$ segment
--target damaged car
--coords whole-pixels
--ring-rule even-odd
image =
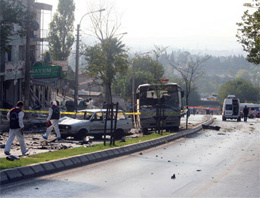
[[[74,118],[65,117],[60,119],[59,123],[59,127],[62,138],[66,139],[69,135],[70,136],[74,137],[74,139],[82,140],[83,139],[87,136],[93,136],[96,138],[100,138],[104,135],[105,121],[107,117],[107,126],[106,135],[110,135],[111,120],[110,115],[106,116],[106,109],[88,109],[86,110],[79,111],[84,114],[81,118],[74,119]],[[115,132],[115,136],[117,139],[122,137],[126,135],[130,131],[132,126],[132,122],[125,114],[122,110],[119,110],[117,116],[117,126]],[[114,112],[114,118],[112,119],[115,119],[115,109]]]

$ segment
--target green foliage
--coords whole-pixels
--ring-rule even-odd
[[[21,0],[0,0],[0,47],[1,45],[0,50],[3,51],[7,50],[5,48],[7,44],[11,40],[11,36],[16,35],[20,35],[21,31],[23,30],[15,32],[13,27],[15,23],[16,24],[20,25],[22,28],[25,27],[26,12],[26,8],[23,4]]]
[[[105,91],[105,100],[110,103],[112,100],[111,86],[117,76],[120,76],[126,74],[128,66],[128,55],[124,44],[116,38],[109,38],[100,43],[96,44],[96,45],[91,47],[87,47],[85,51],[85,56],[88,63],[86,70],[87,74],[91,76],[102,80]]]
[[[239,26],[237,37],[242,45],[243,49],[248,53],[247,58],[248,61],[253,63],[256,64],[260,64],[260,22],[259,24],[260,18],[260,4],[259,0],[253,0],[253,3],[245,3],[244,6],[245,6],[252,10],[256,10],[252,13],[248,10],[245,11],[243,16],[242,17],[242,22],[236,24]]]
[[[237,79],[239,78],[232,80],[227,82],[222,85],[219,91],[218,96],[220,103],[223,103],[224,99],[229,95],[236,95],[240,100],[240,102],[257,102],[260,96],[259,90],[255,87],[254,88],[253,84],[243,79]]]
[[[73,0],[59,0],[57,11],[54,15],[52,22],[50,23],[49,42],[49,48],[54,60],[66,60],[70,53],[71,49],[72,46],[74,42],[73,29],[75,5]]]
[[[125,99],[131,98],[132,91],[132,87],[133,67],[134,69],[134,74],[135,86],[134,90],[136,90],[139,85],[149,83],[149,84],[158,83],[159,80],[163,78],[164,73],[164,69],[162,65],[156,61],[151,58],[153,57],[147,56],[141,56],[137,55],[133,58],[132,63],[132,67],[127,70],[126,75],[118,75],[116,80],[114,84],[113,85],[113,91],[116,95],[121,97]]]
[[[246,80],[247,81],[251,81],[252,80],[250,75],[248,71],[244,69],[241,69],[237,72],[236,77],[236,78],[240,78]]]

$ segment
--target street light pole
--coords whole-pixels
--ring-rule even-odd
[[[79,40],[80,34],[79,36],[80,29],[80,25],[82,20],[86,15],[91,14],[97,12],[101,12],[106,10],[104,9],[100,9],[100,10],[89,12],[83,15],[81,19],[80,20],[79,24],[77,26],[77,33],[76,38],[77,36],[76,45],[76,58],[75,75],[75,84],[74,99],[74,103],[75,111],[77,114],[78,108],[78,81],[79,65]]]
[[[79,71],[78,73],[79,67],[79,38],[80,24],[78,24],[77,27],[77,33],[76,48],[76,60],[75,75],[75,84],[74,99],[75,111],[77,114],[78,106],[78,75]]]

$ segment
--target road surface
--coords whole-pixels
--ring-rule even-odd
[[[180,139],[162,146],[130,155],[99,163],[70,170],[55,174],[6,185],[1,187],[1,198],[10,197],[121,197],[260,197],[260,130],[260,121],[254,120],[249,120],[247,124],[243,122],[239,123],[233,121],[222,122],[219,116],[214,124],[222,127],[220,131],[206,130],[192,136]],[[175,173],[175,179],[170,178]]]

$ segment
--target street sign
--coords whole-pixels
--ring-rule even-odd
[[[60,77],[61,75],[61,66],[34,66],[31,70],[31,77],[34,78],[51,78]]]

